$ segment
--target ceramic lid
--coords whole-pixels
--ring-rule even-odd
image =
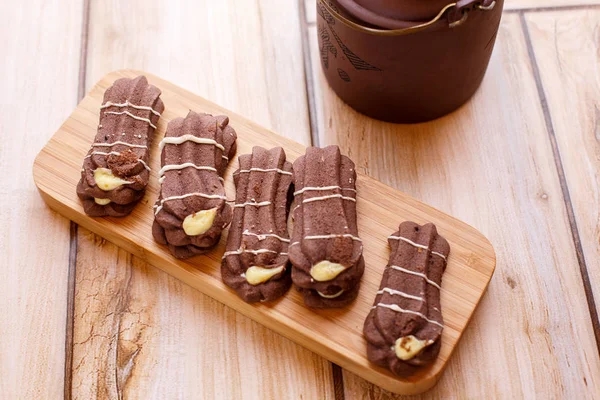
[[[337,3],[342,6],[345,10],[356,18],[370,24],[384,28],[394,29],[405,27],[407,22],[427,21],[433,18],[447,5],[454,2],[451,0],[337,0]]]

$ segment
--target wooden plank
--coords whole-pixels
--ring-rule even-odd
[[[222,283],[220,269],[225,240],[216,249],[205,256],[184,261],[174,259],[166,247],[158,245],[150,235],[154,214],[152,208],[158,193],[159,148],[156,140],[150,150],[151,176],[146,196],[129,217],[124,219],[96,219],[85,216],[79,200],[72,189],[79,179],[81,163],[96,132],[98,116],[104,92],[119,77],[134,77],[140,74],[146,75],[151,83],[161,88],[166,108],[158,125],[157,136],[162,136],[168,122],[191,109],[203,109],[213,114],[227,114],[238,133],[237,147],[240,154],[249,152],[257,142],[266,147],[282,146],[291,162],[305,152],[305,147],[271,132],[237,115],[155,76],[143,72],[124,70],[107,75],[95,86],[36,159],[34,171],[36,183],[50,206],[82,225],[196,288],[306,347],[388,389],[404,393],[413,393],[424,390],[434,384],[463,332],[493,273],[495,262],[494,252],[487,239],[473,228],[418,201],[359,173],[357,180],[357,201],[358,223],[362,238],[366,267],[358,299],[352,305],[340,310],[311,310],[306,308],[299,293],[292,291],[273,306],[248,305]],[[452,246],[452,256],[448,259],[441,298],[446,313],[442,347],[439,358],[431,367],[404,381],[397,380],[386,370],[369,366],[365,352],[366,344],[362,336],[362,321],[369,312],[386,264],[388,235],[397,229],[397,220],[432,221]],[[232,173],[238,167],[235,159],[225,173],[225,186],[228,193],[234,192]]]
[[[567,9],[572,8],[576,8],[586,6],[591,6],[600,4],[600,0],[505,0],[505,10],[523,10],[527,9],[531,10],[540,9],[556,8],[560,9],[563,8]],[[556,10],[564,13],[567,10]]]
[[[310,24],[314,24],[316,21],[316,1],[318,0],[303,0],[305,9],[306,17],[306,22]]]
[[[0,51],[2,55],[0,89],[3,94],[0,110],[0,167],[4,172],[3,186],[0,190],[0,222],[2,229],[0,236],[0,338],[0,393],[7,398],[58,398],[63,396],[63,383],[65,347],[66,289],[69,249],[69,221],[53,212],[44,205],[33,184],[31,168],[35,155],[77,103],[77,81],[82,9],[79,1],[33,1],[26,7],[6,4],[0,16]]]
[[[598,76],[600,56],[598,38],[600,10],[583,10],[561,13],[548,12],[525,15],[541,80],[551,118],[551,123],[558,147],[570,194],[578,234],[583,252],[586,272],[590,279],[590,292],[595,289],[594,295],[597,307],[600,296],[600,245],[598,241],[600,226],[600,211],[598,207],[600,200],[600,177],[597,173],[600,169],[600,84]],[[600,326],[596,326],[597,334],[600,338]]]
[[[310,144],[310,126],[308,116],[301,41],[297,3],[293,0],[270,0],[258,2],[236,1],[187,0],[175,3],[154,0],[150,2],[139,0],[126,2],[114,0],[108,3],[96,1],[92,3],[86,84],[88,89],[108,72],[123,68],[141,69],[165,78],[229,109],[239,112],[259,124],[304,144]]]
[[[73,383],[75,396],[86,398],[118,393],[141,398],[195,398],[200,393],[206,397],[283,398],[333,398],[333,387],[329,362],[213,300],[166,274],[125,253],[109,242],[94,246],[100,240],[81,227],[79,237],[76,310]],[[310,137],[297,7],[293,1],[234,2],[230,1],[189,1],[173,3],[156,1],[92,2],[86,84],[89,88],[107,72],[124,67],[144,68],[163,75],[303,143],[310,143]],[[127,371],[127,357],[118,362],[105,351],[113,346],[132,359],[135,366]],[[79,317],[90,307],[98,312],[90,316]],[[105,327],[105,315],[118,315]],[[90,332],[98,332],[108,338],[97,336],[89,341]],[[120,381],[104,379],[121,373]],[[133,302],[137,305],[133,312],[125,306]],[[143,309],[138,322],[135,310]],[[99,271],[101,276],[95,280],[90,279]],[[113,276],[121,277],[115,282],[110,281]],[[110,291],[100,290],[108,285]]]
[[[332,398],[329,377],[329,363],[323,359],[268,330],[231,309],[215,301],[86,230],[81,236],[86,235],[79,248],[77,271],[76,335],[74,339],[73,395],[81,397],[160,399],[193,398],[200,394],[204,398],[284,398],[289,395],[295,398],[312,398],[316,394],[328,398]]]
[[[393,125],[372,120],[353,111],[335,96],[324,81],[317,56],[316,32],[311,32],[314,75],[319,76],[322,110],[319,125],[321,144],[338,142],[357,162],[360,170],[470,223],[486,234],[497,250],[498,270],[483,301],[442,379],[426,397],[488,398],[499,397],[587,398],[600,391],[600,363],[555,165],[518,15],[506,14],[503,19],[496,49],[483,85],[470,103],[451,115],[430,123],[415,125]],[[370,397],[386,398],[391,395],[345,371],[346,399]]]

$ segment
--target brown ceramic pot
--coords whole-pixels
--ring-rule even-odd
[[[431,120],[451,112],[466,102],[478,88],[483,78],[492,52],[502,13],[503,0],[460,0],[454,4],[439,0],[317,0],[318,35],[321,63],[328,82],[341,99],[357,110],[374,118],[392,122],[411,123]]]

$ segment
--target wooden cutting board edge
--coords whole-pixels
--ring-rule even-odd
[[[463,329],[459,331],[454,345],[450,350],[448,357],[443,363],[437,362],[418,374],[418,380],[407,380],[399,379],[383,368],[377,367],[363,360],[350,360],[344,353],[344,347],[331,342],[327,344],[320,343],[312,338],[312,332],[301,324],[289,318],[283,323],[267,315],[260,306],[245,303],[238,298],[236,294],[220,282],[216,283],[212,277],[206,274],[198,274],[196,268],[174,258],[166,259],[131,240],[120,236],[111,230],[105,219],[94,219],[83,214],[80,204],[78,209],[57,197],[48,185],[50,176],[45,176],[47,172],[42,161],[45,157],[53,157],[47,151],[48,145],[54,140],[54,135],[36,157],[33,168],[34,181],[43,199],[51,209],[153,265],[209,296],[238,311],[274,331],[387,390],[400,394],[416,394],[424,392],[436,384],[445,368],[449,359],[473,315],[475,310],[486,290],[495,270],[496,258],[493,247],[487,238],[473,227],[415,199],[367,176],[359,173],[360,184],[366,186],[382,187],[396,194],[399,200],[415,208],[426,208],[429,213],[438,214],[442,217],[451,219],[454,224],[459,226],[460,230],[478,238],[479,252],[484,253],[487,259],[486,271],[481,271],[487,278],[476,300],[475,306],[469,315]],[[151,83],[158,81],[161,89],[170,86],[187,96],[200,97],[188,91],[143,71],[127,70],[120,70],[109,73],[99,81],[77,107],[81,105],[103,82],[115,80],[122,77],[145,75]],[[227,115],[238,122],[243,121],[245,129],[276,134],[241,116],[227,110]],[[277,135],[277,141],[288,142],[294,150],[303,149],[304,146]],[[56,133],[64,130],[70,116]],[[215,105],[215,109],[221,108]]]

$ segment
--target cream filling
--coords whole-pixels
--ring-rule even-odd
[[[110,203],[111,201],[110,199],[100,198],[94,198],[95,203],[100,205],[104,206]]]
[[[314,280],[321,282],[329,281],[333,279],[346,269],[346,267],[340,264],[331,262],[326,260],[324,260],[312,266],[310,270],[310,274]]]
[[[417,355],[427,346],[431,345],[434,342],[431,340],[420,340],[413,335],[409,335],[404,337],[398,338],[392,348],[395,352],[398,358],[405,361],[413,358]]]
[[[317,292],[320,296],[327,299],[331,299],[339,297],[344,291],[343,289],[338,292],[338,293],[331,295],[326,295],[318,291]]]
[[[96,184],[101,190],[108,191],[112,190],[126,184],[131,184],[134,182],[127,181],[120,178],[114,175],[110,169],[104,168],[99,168],[94,171],[94,177]]]
[[[252,266],[247,269],[244,275],[249,284],[253,285],[257,285],[265,282],[269,280],[274,276],[280,273],[284,270],[284,266],[273,268],[266,268],[258,266]]]
[[[182,226],[185,233],[190,236],[195,236],[203,234],[209,230],[212,226],[217,213],[217,208],[213,208],[211,209],[198,211],[198,212],[188,215],[184,220]]]

